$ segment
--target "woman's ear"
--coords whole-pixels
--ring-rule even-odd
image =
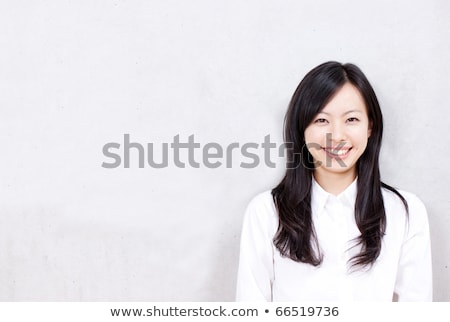
[[[369,121],[368,133],[368,137],[370,137],[372,133],[373,122],[371,121]]]

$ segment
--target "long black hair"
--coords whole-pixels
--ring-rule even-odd
[[[271,192],[279,215],[279,227],[274,239],[274,244],[281,254],[295,261],[306,263],[316,266],[320,265],[323,259],[320,249],[312,220],[311,199],[312,178],[314,170],[314,161],[307,148],[304,136],[305,129],[310,125],[314,118],[346,83],[352,84],[360,93],[364,100],[371,126],[371,134],[368,139],[367,147],[357,162],[357,195],[355,205],[355,220],[361,234],[355,242],[355,246],[360,245],[361,252],[350,259],[352,266],[369,266],[374,263],[380,254],[382,242],[386,227],[386,217],[382,194],[382,188],[392,191],[399,197],[408,212],[408,205],[404,198],[397,190],[381,181],[379,167],[379,155],[381,146],[383,126],[382,113],[375,92],[363,72],[355,64],[343,64],[331,61],[322,64],[316,67],[307,74],[300,83],[293,95],[286,114],[284,124],[284,139],[289,148],[287,152],[287,168],[284,178]]]

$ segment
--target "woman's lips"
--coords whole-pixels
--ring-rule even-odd
[[[322,148],[326,153],[329,156],[333,158],[336,158],[343,159],[347,157],[352,149],[351,147],[349,148],[340,148],[336,149],[332,148]]]

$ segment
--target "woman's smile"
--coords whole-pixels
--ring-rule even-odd
[[[339,148],[322,148],[327,155],[332,158],[344,159],[348,157],[352,148],[353,147],[347,148],[341,148],[337,147]]]

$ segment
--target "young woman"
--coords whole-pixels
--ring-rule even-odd
[[[432,278],[430,241],[427,214],[423,203],[413,194],[397,190],[380,181],[379,160],[383,126],[381,110],[372,87],[362,71],[356,65],[327,62],[311,70],[300,83],[292,98],[285,119],[285,139],[287,148],[287,169],[284,178],[274,189],[257,195],[248,205],[243,223],[237,289],[237,300],[268,301],[432,301]]]

